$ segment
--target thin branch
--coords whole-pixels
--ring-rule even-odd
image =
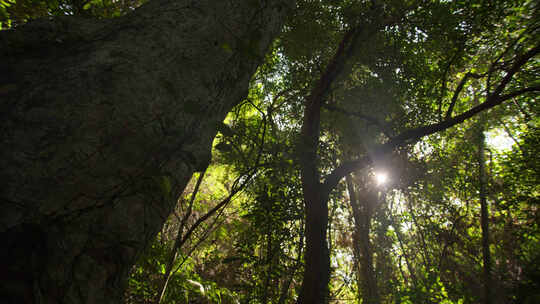
[[[452,65],[457,58],[458,56],[461,52],[459,51],[452,56],[447,65],[443,74],[442,81],[441,91],[440,96],[438,103],[438,109],[439,121],[442,121],[442,108],[443,98],[446,92],[447,86],[447,80],[448,74]]]
[[[198,178],[194,189],[192,193],[188,207],[185,214],[181,220],[177,232],[173,246],[167,261],[166,268],[162,284],[160,288],[160,295],[157,302],[158,304],[162,302],[165,294],[168,283],[170,279],[173,265],[178,255],[179,250],[182,245],[182,234],[186,223],[192,213],[192,207],[196,196],[203,179],[208,166],[201,173]]]
[[[180,248],[188,240],[191,235],[198,227],[202,223],[212,216],[223,207],[229,203],[236,194],[245,188],[251,179],[257,171],[260,166],[257,165],[246,171],[246,173],[240,176],[234,181],[232,189],[230,194],[224,199],[205,214],[199,218],[197,220],[188,230],[183,237],[179,245]],[[245,181],[238,185],[243,178]]]
[[[532,115],[527,112],[521,105],[517,103],[515,99],[512,99],[512,104],[514,104],[517,108],[520,113],[524,116],[527,121],[531,121],[532,119]]]
[[[183,218],[178,232],[170,259],[168,264],[162,289],[157,304],[161,303],[164,297],[169,279],[181,266],[185,260],[172,272],[173,263],[177,256],[179,250],[191,236],[196,229],[205,221],[216,213],[221,214],[226,206],[238,192],[245,188],[257,171],[260,166],[260,161],[264,145],[267,126],[266,121],[266,116],[250,99],[246,100],[261,113],[263,117],[263,124],[261,140],[259,144],[259,149],[254,166],[245,171],[245,173],[236,178],[232,185],[230,194],[224,199],[205,214],[196,220],[194,224],[190,227],[183,236],[182,233],[185,224],[191,213],[193,202],[200,185],[206,169],[200,175],[191,198],[186,214]],[[199,241],[194,248],[191,249],[190,254],[198,245],[203,241]],[[216,219],[212,225],[218,220]]]
[[[500,60],[514,47],[515,47],[522,38],[528,33],[533,32],[540,27],[540,26],[535,26],[533,27],[525,30],[508,45],[505,49],[492,63],[487,73],[486,88],[486,96],[489,96],[490,94],[491,78],[494,71],[496,70]]]
[[[190,247],[188,251],[183,257],[181,261],[173,271],[172,270],[171,276],[177,273],[188,259],[198,246],[207,239],[211,232],[215,231],[215,229],[221,225],[225,220],[221,220],[219,224],[217,224],[225,210],[225,208],[224,208],[219,211],[219,212],[214,219],[208,226],[206,230],[203,234],[197,241],[194,245]]]
[[[255,174],[260,166],[260,161],[264,144],[266,131],[266,117],[264,114],[263,118],[264,122],[263,127],[260,145],[259,148],[259,152],[256,158],[255,165],[249,169],[243,174],[236,179],[233,183],[232,189],[230,194],[224,199],[204,215],[197,220],[189,229],[183,237],[180,243],[180,247],[184,244],[193,232],[201,223],[205,221],[220,209],[231,201],[233,197],[247,185],[251,179]],[[237,186],[243,178],[244,182]]]
[[[180,223],[180,227],[178,231],[177,240],[182,237],[182,232],[186,223],[188,219],[191,215],[192,213],[192,209],[194,201],[205,174],[207,170],[208,166],[201,172],[201,173],[198,178],[194,189],[189,202],[187,210],[184,216],[181,220]],[[176,250],[177,249],[176,244],[175,245],[174,249]]]
[[[235,189],[224,199],[205,214],[199,218],[197,220],[188,230],[186,233],[182,238],[180,245],[180,247],[189,239],[191,235],[199,226],[201,224],[216,213],[219,210],[224,206],[229,203],[234,196],[244,187],[246,183],[243,183],[241,186],[236,189]]]
[[[469,78],[473,78],[478,79],[483,77],[486,75],[474,74],[476,73],[467,72],[461,80],[456,89],[454,92],[452,99],[445,116],[445,120],[447,120],[452,117],[451,116],[455,105],[460,93],[463,89]]]

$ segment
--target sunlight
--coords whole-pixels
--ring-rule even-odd
[[[388,180],[388,176],[386,172],[376,172],[375,175],[376,182],[378,186],[383,184],[387,182]]]
[[[488,145],[496,150],[501,152],[510,151],[515,143],[513,139],[502,129],[498,128],[485,133],[486,137],[486,141]]]

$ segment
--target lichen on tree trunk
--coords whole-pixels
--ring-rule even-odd
[[[139,254],[160,229],[193,172],[205,167],[209,161],[211,144],[219,124],[230,109],[246,95],[248,83],[294,1],[181,1],[153,0],[128,16],[110,20],[94,20],[69,17],[36,21],[14,30],[0,32],[0,97],[1,129],[0,174],[2,185],[0,192],[0,234],[5,241],[0,256],[0,298],[3,303],[118,303],[121,299],[128,270]]]

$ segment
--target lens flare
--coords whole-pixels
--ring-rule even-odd
[[[381,185],[387,182],[388,181],[388,177],[387,173],[383,172],[377,172],[375,175],[375,177],[377,185]]]

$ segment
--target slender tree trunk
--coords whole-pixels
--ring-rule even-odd
[[[303,223],[301,223],[299,241],[297,245],[297,251],[298,249],[297,257],[295,263],[292,267],[291,271],[289,272],[287,280],[283,282],[281,289],[280,295],[279,299],[277,303],[280,304],[284,304],[286,301],[289,294],[289,291],[295,275],[297,270],[301,267],[302,263],[302,253],[304,246],[304,234]]]
[[[489,246],[489,208],[487,200],[487,185],[485,163],[485,137],[483,133],[484,129],[480,128],[478,132],[478,151],[479,173],[479,192],[481,208],[481,218],[482,240],[483,266],[484,290],[484,304],[489,304],[493,303],[493,285],[491,273],[492,264],[491,261],[491,256]]]
[[[353,179],[350,175],[346,175],[346,180],[355,224],[353,236],[353,246],[355,258],[359,264],[357,271],[357,278],[358,288],[361,293],[361,297],[362,303],[369,304],[376,304],[380,303],[377,282],[373,265],[373,252],[371,246],[370,235],[370,231],[373,208],[375,198],[366,191],[362,199],[362,207],[360,204],[360,200],[355,189]]]
[[[192,213],[193,204],[197,195],[198,191],[203,179],[207,169],[206,167],[200,174],[197,180],[195,187],[193,191],[185,214],[180,221],[173,246],[169,255],[165,269],[165,273],[163,277],[163,282],[159,289],[160,290],[158,299],[157,304],[162,303],[166,292],[169,281],[173,273],[172,274],[173,267],[178,255],[182,243],[184,228],[188,220]]]
[[[261,299],[261,303],[265,304],[268,303],[268,299],[271,298],[273,293],[271,289],[271,285],[273,276],[274,256],[275,256],[272,232],[269,226],[266,234],[266,238],[267,244],[266,243],[265,262],[266,267],[265,271],[266,273],[265,275],[263,287],[263,293]]]
[[[0,301],[4,303],[119,303],[123,293],[127,272],[139,254],[156,234],[174,207],[177,198],[194,171],[203,169],[209,161],[211,144],[217,127],[228,111],[246,95],[248,82],[273,38],[277,33],[292,1],[278,0],[261,2],[245,1],[191,1],[153,0],[128,16],[110,20],[97,20],[69,17],[37,21],[14,30],[0,32],[0,141],[2,148],[0,152],[0,233],[4,248],[0,253]]]

